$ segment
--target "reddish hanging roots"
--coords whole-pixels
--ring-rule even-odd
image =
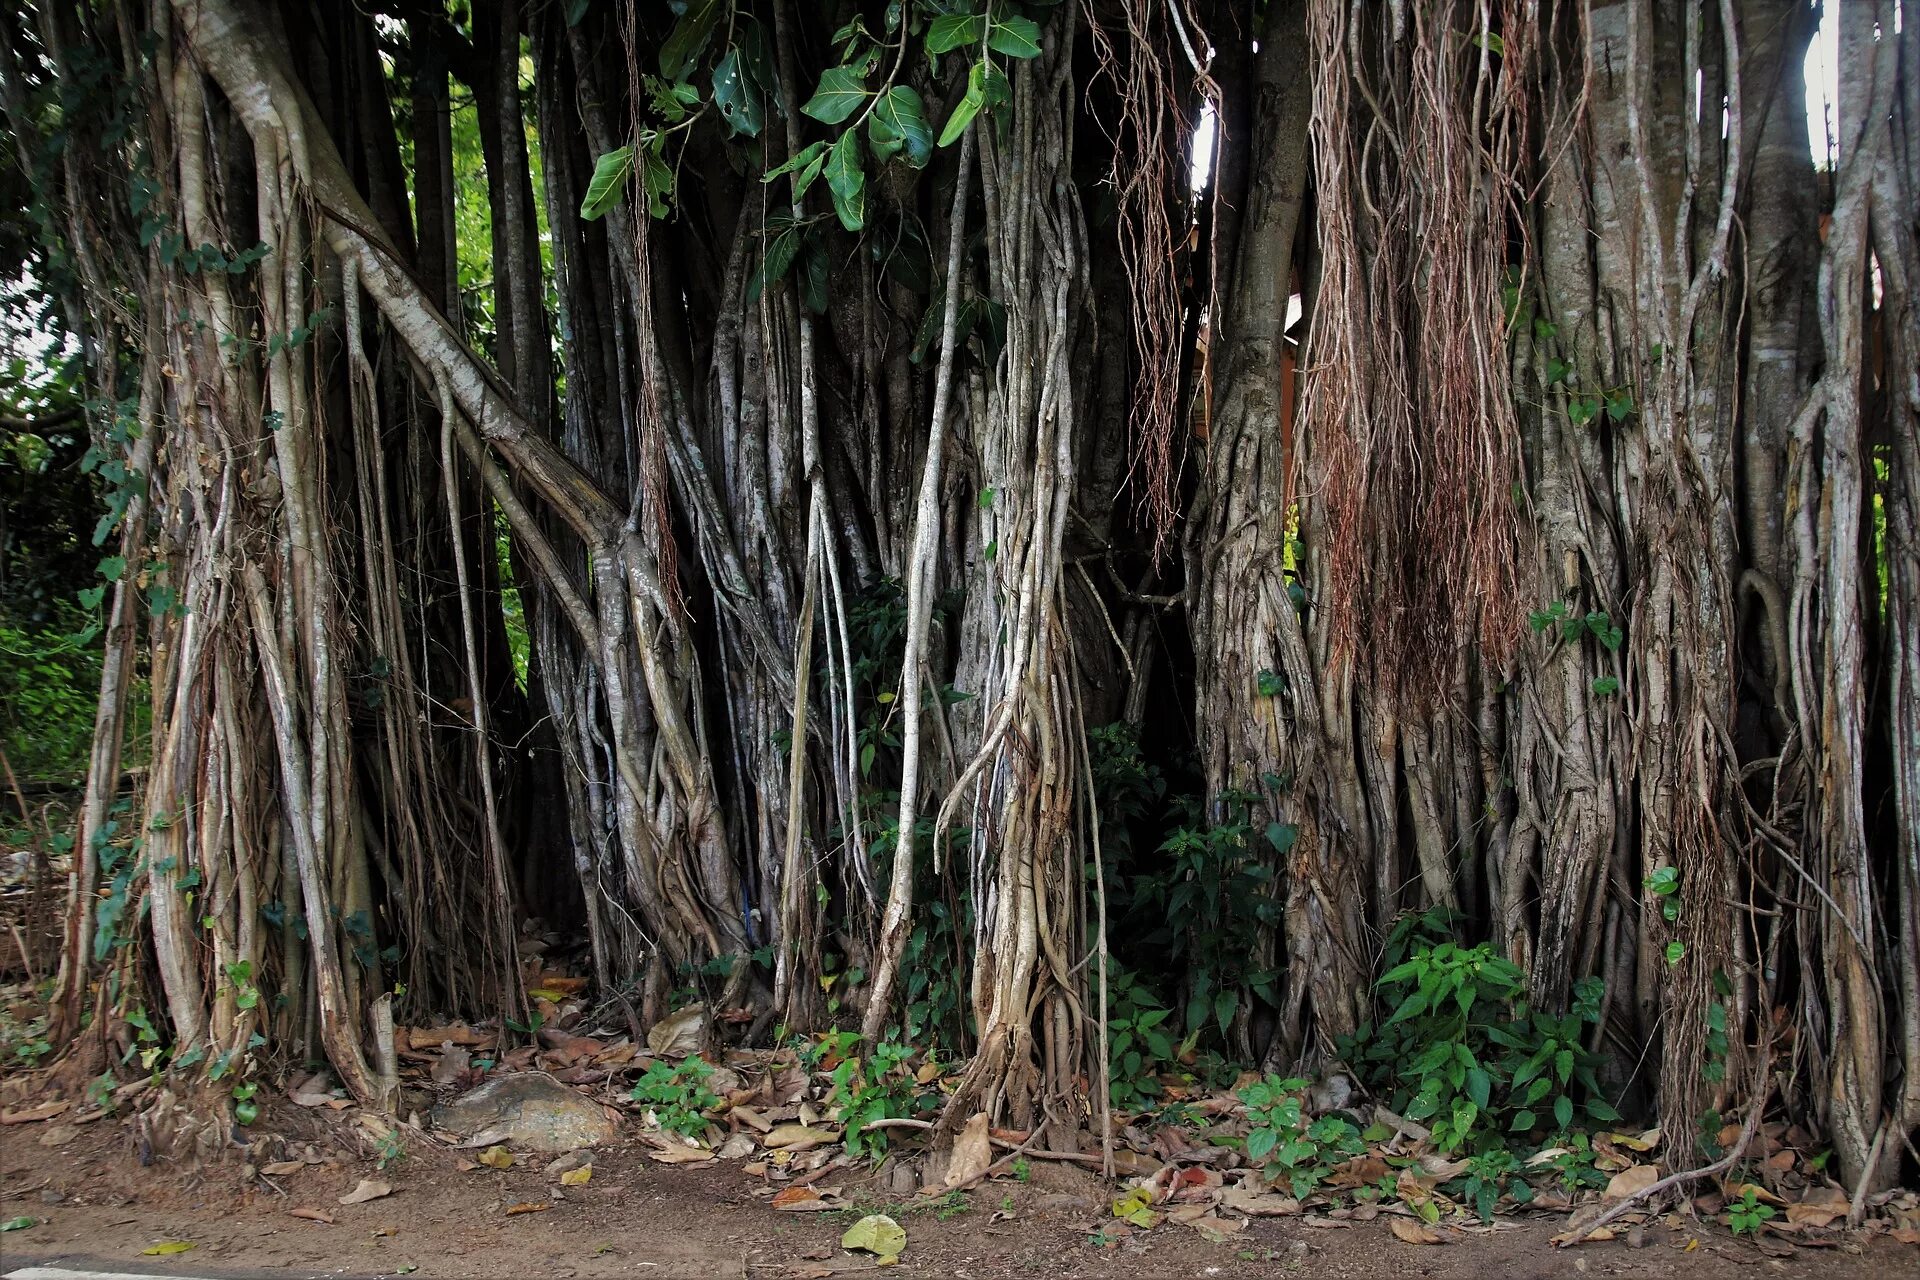
[[[1363,622],[1375,671],[1393,674],[1399,696],[1423,703],[1450,686],[1459,647],[1473,642],[1490,666],[1504,663],[1520,631],[1515,487],[1520,475],[1518,431],[1511,404],[1502,293],[1510,179],[1493,157],[1516,154],[1506,135],[1525,126],[1523,78],[1530,61],[1510,35],[1501,59],[1486,52],[1475,25],[1456,26],[1448,6],[1413,7],[1405,31],[1365,30],[1359,9],[1321,0],[1310,15],[1315,66],[1331,69],[1316,81],[1313,121],[1319,225],[1324,265],[1304,414],[1326,513],[1327,600],[1336,662],[1352,658]]]
[[[1156,0],[1125,0],[1121,8],[1127,31],[1120,50],[1088,6],[1088,26],[1101,77],[1108,79],[1121,106],[1118,119],[1101,125],[1113,143],[1114,163],[1107,177],[1116,197],[1115,231],[1122,265],[1130,287],[1136,368],[1129,411],[1131,445],[1127,483],[1137,487],[1139,511],[1153,535],[1153,557],[1156,565],[1167,549],[1179,515],[1181,474],[1186,456],[1186,418],[1180,407],[1183,305],[1181,279],[1190,228],[1175,225],[1172,213],[1183,184],[1193,136],[1188,114],[1192,86],[1177,86],[1163,51],[1176,38],[1206,49],[1206,36],[1187,15],[1184,33],[1168,30],[1169,7]],[[1214,101],[1217,91],[1199,72],[1203,95]]]

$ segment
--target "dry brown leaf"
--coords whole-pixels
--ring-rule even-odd
[[[1417,1245],[1440,1245],[1446,1243],[1446,1237],[1438,1231],[1417,1220],[1396,1216],[1390,1219],[1390,1229],[1395,1237],[1406,1243]]]
[[[505,1211],[508,1216],[545,1212],[550,1210],[552,1206],[550,1202],[520,1202],[508,1206]]]
[[[1613,1176],[1603,1192],[1603,1200],[1623,1200],[1646,1191],[1658,1181],[1660,1176],[1657,1165],[1634,1165]]]
[[[664,1144],[649,1148],[647,1154],[656,1162],[671,1164],[701,1164],[713,1161],[714,1155],[711,1151],[672,1144]]]
[[[355,1189],[339,1197],[338,1202],[344,1205],[357,1204],[389,1196],[393,1189],[387,1182],[371,1179],[361,1179]]]
[[[1302,1207],[1299,1200],[1269,1192],[1257,1192],[1243,1186],[1231,1186],[1223,1189],[1221,1200],[1223,1207],[1232,1211],[1253,1216],[1271,1217],[1294,1216],[1301,1213]]]
[[[985,1173],[993,1159],[989,1132],[989,1115],[981,1110],[968,1119],[955,1139],[943,1184],[950,1189],[972,1183]],[[771,1145],[773,1135],[769,1134],[768,1141]]]
[[[792,1212],[823,1211],[844,1207],[811,1186],[790,1186],[782,1190],[773,1197],[771,1204],[774,1210]]]
[[[1843,1201],[1838,1204],[1805,1202],[1790,1205],[1786,1208],[1785,1217],[1789,1224],[1819,1228],[1827,1227],[1836,1221],[1845,1219],[1850,1207]]]
[[[840,1134],[835,1131],[799,1123],[786,1123],[775,1127],[764,1135],[761,1142],[769,1148],[801,1151],[839,1140]]]
[[[1228,1237],[1245,1229],[1246,1222],[1225,1219],[1209,1215],[1191,1220],[1187,1224],[1212,1243],[1220,1243]]]
[[[285,1160],[268,1163],[260,1167],[260,1173],[271,1176],[285,1176],[299,1171],[306,1167],[305,1160]]]
[[[335,1217],[326,1211],[316,1208],[300,1207],[289,1210],[289,1216],[328,1225],[334,1225]]]
[[[1352,1225],[1348,1221],[1334,1219],[1319,1215],[1309,1215],[1302,1219],[1302,1226],[1321,1229],[1348,1228]]]

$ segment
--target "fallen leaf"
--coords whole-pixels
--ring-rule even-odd
[[[178,1240],[170,1240],[158,1243],[142,1250],[142,1256],[167,1256],[180,1254],[196,1248],[195,1242]]]
[[[1390,1219],[1390,1230],[1395,1237],[1406,1243],[1417,1245],[1440,1245],[1446,1243],[1446,1237],[1433,1228],[1413,1219],[1396,1216]]]
[[[907,1245],[907,1232],[892,1218],[881,1213],[861,1218],[841,1236],[841,1246],[849,1251],[857,1250],[876,1254],[884,1262],[898,1258]]]
[[[1920,1246],[1920,1228],[1908,1227],[1900,1227],[1887,1232],[1888,1237],[1903,1244]]]
[[[508,1206],[505,1211],[508,1216],[545,1212],[550,1210],[552,1206],[550,1202],[520,1202]]]
[[[267,1163],[260,1168],[260,1173],[271,1176],[285,1176],[299,1171],[305,1167],[305,1162],[301,1160],[286,1160]]]
[[[1850,1207],[1844,1200],[1837,1204],[1805,1202],[1789,1205],[1785,1212],[1786,1221],[1791,1224],[1822,1228],[1829,1226],[1837,1220],[1845,1220]]]
[[[948,1189],[970,1184],[978,1180],[992,1164],[991,1140],[988,1132],[989,1116],[985,1111],[979,1111],[967,1120],[956,1137],[943,1182]]]
[[[714,1155],[711,1151],[672,1144],[650,1147],[647,1153],[649,1157],[658,1162],[672,1164],[691,1164],[712,1162]]]
[[[385,1197],[392,1193],[393,1188],[386,1182],[369,1179],[361,1179],[355,1189],[339,1197],[338,1203],[345,1205],[358,1204]]]
[[[1112,1216],[1145,1229],[1150,1229],[1162,1221],[1162,1215],[1152,1210],[1153,1193],[1145,1187],[1135,1187],[1113,1199],[1110,1207]]]
[[[1644,1192],[1655,1184],[1660,1176],[1656,1165],[1634,1165],[1613,1176],[1603,1192],[1603,1200],[1623,1200]]]
[[[714,1152],[719,1158],[729,1160],[742,1159],[754,1153],[756,1145],[752,1137],[747,1133],[735,1132]]]
[[[772,1208],[779,1211],[798,1212],[832,1210],[843,1206],[831,1201],[812,1186],[799,1185],[784,1188],[773,1197],[771,1202]]]
[[[43,1104],[29,1109],[0,1113],[0,1125],[14,1125],[41,1122],[55,1117],[71,1109],[73,1105],[72,1100],[63,1100]]]
[[[37,1220],[29,1216],[19,1216],[0,1223],[0,1232],[8,1232],[27,1229],[37,1225]]]
[[[1653,1150],[1659,1145],[1661,1138],[1661,1129],[1653,1128],[1634,1134],[1609,1132],[1596,1135],[1596,1141],[1606,1140],[1626,1149],[1643,1153]]]
[[[491,1168],[503,1171],[512,1167],[514,1163],[514,1157],[503,1145],[494,1145],[483,1151],[478,1158],[479,1163]]]
[[[590,1180],[592,1175],[592,1165],[587,1165],[579,1168],[566,1171],[560,1174],[560,1183],[564,1186],[578,1186],[587,1184]]]
[[[301,1207],[289,1210],[289,1216],[332,1226],[335,1222],[334,1216],[323,1210],[315,1208]]]
[[[463,1173],[476,1171],[484,1167],[476,1162],[456,1157],[454,1163],[455,1170]]]
[[[1208,1215],[1190,1221],[1186,1224],[1198,1232],[1211,1243],[1221,1243],[1230,1236],[1245,1229],[1245,1222],[1223,1219],[1216,1216]]]
[[[784,1274],[792,1280],[826,1280],[836,1274],[834,1268],[815,1265],[794,1264],[789,1266]]]
[[[1309,1215],[1302,1219],[1302,1225],[1310,1228],[1325,1229],[1350,1228],[1351,1224],[1347,1221],[1334,1219],[1319,1215]]]
[[[1243,1186],[1232,1186],[1222,1189],[1222,1207],[1238,1213],[1264,1217],[1294,1216],[1301,1213],[1302,1207],[1299,1200],[1269,1192],[1255,1192]]]
[[[775,1127],[763,1136],[762,1143],[769,1148],[801,1151],[839,1140],[840,1134],[834,1131],[798,1123],[786,1123]]]

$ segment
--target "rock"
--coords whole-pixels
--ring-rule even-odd
[[[742,1159],[753,1154],[757,1148],[755,1141],[746,1133],[736,1132],[726,1140],[716,1153],[721,1159]]]
[[[63,1202],[66,1198],[63,1192],[49,1188],[41,1191],[38,1196],[42,1204],[57,1205]]]
[[[557,1153],[613,1144],[619,1136],[619,1122],[608,1110],[543,1073],[529,1072],[499,1076],[430,1113],[435,1128],[458,1137],[463,1148],[500,1144],[532,1152]]]

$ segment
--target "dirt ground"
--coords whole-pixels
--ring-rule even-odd
[[[1118,1239],[1100,1182],[1072,1167],[1037,1165],[1028,1181],[989,1181],[960,1200],[922,1201],[886,1193],[886,1172],[829,1178],[856,1209],[806,1213],[776,1212],[735,1163],[693,1168],[652,1163],[637,1144],[596,1154],[588,1184],[561,1188],[536,1158],[512,1169],[459,1171],[457,1152],[417,1141],[395,1168],[377,1172],[371,1160],[334,1159],[273,1179],[251,1178],[237,1165],[192,1175],[163,1165],[139,1166],[131,1131],[110,1121],[87,1127],[34,1124],[0,1128],[0,1221],[32,1216],[37,1225],[0,1234],[0,1274],[32,1263],[188,1275],[499,1277],[786,1277],[819,1280],[878,1269],[877,1259],[840,1249],[840,1235],[865,1212],[891,1212],[910,1240],[892,1275],[981,1279],[1036,1276],[1351,1277],[1557,1277],[1582,1274],[1717,1279],[1739,1275],[1840,1276],[1861,1280],[1920,1275],[1920,1250],[1887,1239],[1839,1239],[1827,1247],[1742,1241],[1709,1224],[1653,1222],[1632,1237],[1555,1251],[1547,1241],[1563,1224],[1557,1215],[1507,1223],[1478,1236],[1452,1232],[1447,1247],[1417,1246],[1395,1239],[1384,1219],[1314,1227],[1301,1218],[1258,1219],[1220,1244],[1175,1224]],[[392,1194],[353,1206],[337,1202],[365,1176],[388,1180]],[[191,1241],[193,1249],[156,1257],[142,1252],[165,1241]],[[292,1216],[295,1209],[317,1210],[332,1223]]]

